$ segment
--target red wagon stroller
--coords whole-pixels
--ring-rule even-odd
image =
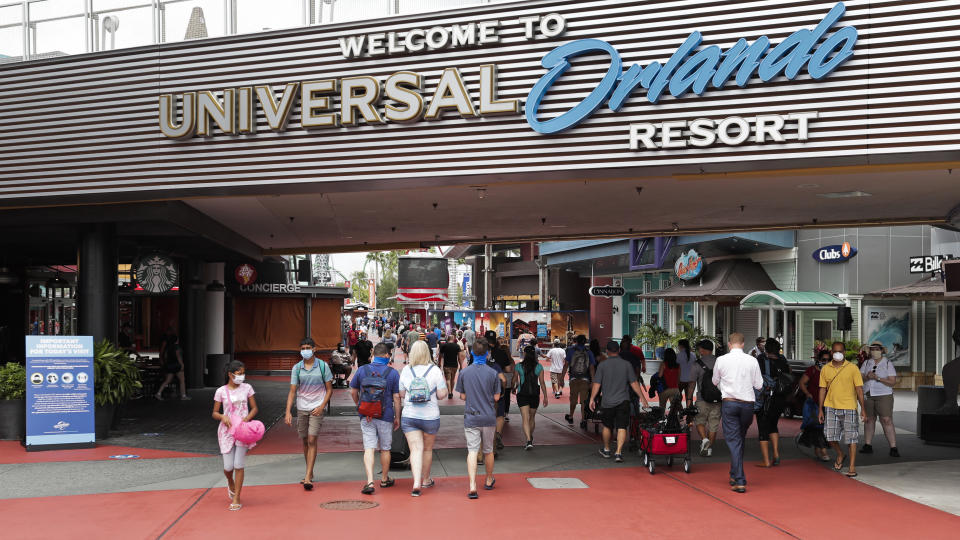
[[[655,474],[656,465],[655,456],[666,456],[666,466],[672,466],[675,457],[680,456],[683,460],[683,469],[685,473],[690,473],[692,460],[689,422],[697,413],[695,405],[681,410],[679,397],[672,402],[670,411],[666,416],[652,424],[642,425],[641,430],[640,451],[644,466],[648,468],[650,474]]]

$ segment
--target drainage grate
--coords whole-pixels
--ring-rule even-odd
[[[333,500],[321,504],[320,507],[327,510],[344,511],[365,510],[377,507],[379,504],[373,501],[353,500]]]

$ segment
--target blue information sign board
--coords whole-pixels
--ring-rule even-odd
[[[93,341],[91,336],[26,336],[27,381],[26,398],[26,450],[38,450],[69,447],[93,447],[95,442],[93,352]]]

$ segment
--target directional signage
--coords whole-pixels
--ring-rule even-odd
[[[625,290],[623,287],[613,286],[595,286],[590,288],[589,293],[591,296],[602,297],[620,297],[625,295]]]

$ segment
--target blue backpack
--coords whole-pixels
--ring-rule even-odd
[[[360,398],[358,406],[358,411],[360,415],[370,419],[378,419],[382,418],[384,409],[383,401],[385,392],[387,387],[387,377],[392,369],[388,366],[380,373],[370,368],[365,376],[360,380]]]

